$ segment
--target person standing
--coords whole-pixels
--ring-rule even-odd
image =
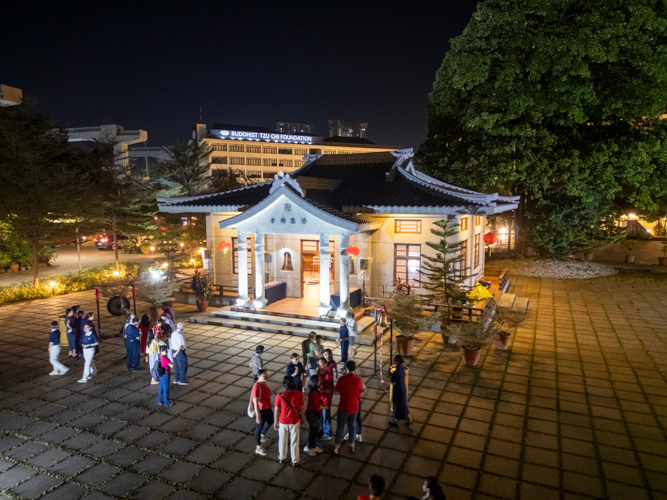
[[[319,391],[321,396],[323,408],[322,409],[322,422],[321,429],[322,435],[321,440],[329,440],[333,438],[331,428],[331,408],[334,389],[334,383],[333,372],[327,364],[326,358],[319,358],[317,374],[319,381]]]
[[[60,342],[61,333],[58,329],[58,322],[54,321],[51,324],[51,331],[49,337],[49,345],[48,349],[50,362],[53,367],[53,371],[48,375],[64,375],[69,369],[58,360],[61,349]]]
[[[271,390],[266,382],[268,374],[266,369],[260,368],[257,375],[257,379],[252,389],[251,395],[252,403],[254,408],[256,424],[255,431],[256,448],[255,453],[262,456],[266,456],[267,452],[262,446],[262,441],[266,438],[266,434],[274,423],[274,416],[271,407]]]
[[[375,474],[370,477],[369,482],[369,495],[359,495],[357,500],[381,500],[383,494],[386,486],[385,480],[383,476]]]
[[[131,324],[132,319],[136,317],[135,315],[131,313],[129,309],[125,307],[121,307],[121,312],[123,316],[123,322],[121,328],[121,334],[124,335],[126,330],[127,326]]]
[[[175,377],[174,384],[183,385],[189,385],[186,381],[186,377],[188,362],[186,351],[186,346],[182,332],[184,325],[182,322],[178,322],[177,329],[170,335],[169,344],[173,358]]]
[[[319,391],[319,379],[317,375],[313,375],[309,379],[307,387],[307,398],[306,417],[309,427],[308,443],[304,448],[304,452],[307,452],[310,456],[314,456],[318,453],[323,452],[323,449],[317,446],[318,435],[322,422],[322,411],[324,408],[323,399]]]
[[[64,325],[68,345],[70,357],[77,357],[76,348],[76,339],[74,330],[73,325],[73,309],[69,308],[65,310]]]
[[[284,376],[283,383],[284,390],[276,396],[274,411],[274,429],[279,432],[279,463],[286,459],[288,454],[288,443],[291,452],[292,464],[294,467],[305,462],[299,456],[300,423],[305,417],[303,396],[301,391],[297,389],[294,378],[290,376]]]
[[[94,361],[94,356],[97,350],[98,342],[97,338],[92,332],[90,325],[84,325],[84,335],[82,339],[83,356],[85,361],[82,379],[78,380],[79,383],[86,383],[90,377],[97,373],[97,370]]]
[[[158,385],[160,377],[157,370],[157,367],[159,363],[161,349],[164,345],[166,348],[166,343],[157,338],[153,329],[150,329],[147,339],[147,347],[146,351],[148,357],[149,369],[152,378],[151,385]]]
[[[174,367],[174,363],[171,363],[167,355],[167,345],[161,347],[160,358],[158,366],[159,383],[158,394],[158,405],[168,407],[172,405],[169,399],[169,394],[170,376],[171,372]]]
[[[139,323],[138,328],[140,332],[140,355],[146,355],[147,340],[149,331],[153,330],[153,325],[148,316],[149,315],[144,314],[141,319]]]
[[[355,317],[353,312],[348,312],[346,316],[346,325],[348,329],[349,341],[349,358],[354,358],[356,354],[356,346],[355,348],[357,332],[356,329],[357,327]]]
[[[345,319],[341,317],[339,324],[340,324],[339,333],[339,339],[336,344],[340,344],[341,352],[341,363],[345,364],[348,360],[349,340],[349,334],[347,324]]]
[[[87,324],[91,325],[92,331],[95,335],[97,334],[95,326],[93,322],[94,317],[94,313],[90,312],[85,315],[82,321],[81,327],[82,333],[83,334],[85,325]]]
[[[174,309],[171,307],[169,302],[164,302],[163,304],[162,302],[162,307],[163,313],[167,315],[173,324],[176,324],[176,318]]]
[[[307,358],[306,360],[309,367],[309,376],[315,375],[317,370],[317,364],[318,360],[322,355],[321,348],[317,341],[317,336],[315,332],[310,332],[308,341],[307,350]],[[320,342],[321,345],[321,339]]]
[[[257,382],[260,370],[264,369],[263,368],[263,364],[262,355],[264,351],[264,346],[260,345],[255,348],[255,354],[252,355],[250,359],[249,366],[251,369],[253,376],[255,382]]]
[[[343,439],[345,426],[347,425],[350,449],[353,453],[355,449],[356,430],[355,425],[356,417],[361,399],[361,395],[366,389],[362,379],[356,375],[356,363],[350,359],[345,365],[347,373],[341,376],[335,386],[335,394],[340,394],[340,399],[337,416],[337,425],[335,443],[335,453],[339,454]]]
[[[75,343],[75,347],[77,358],[83,356],[81,345],[81,340],[83,335],[83,331],[82,327],[84,314],[79,308],[79,306],[76,306],[77,312],[73,315],[72,320],[72,324],[74,333]]]
[[[160,320],[164,323],[168,324],[172,329],[172,331],[176,330],[176,328],[175,324],[171,319],[171,317],[167,314],[163,314],[160,316]]]
[[[334,382],[338,379],[338,372],[337,363],[334,358],[333,353],[331,349],[325,349],[323,355],[327,362],[327,367],[330,371],[332,375],[332,378]]]
[[[125,330],[125,345],[127,353],[127,371],[137,371],[141,370],[140,365],[140,352],[139,345],[141,334],[137,326],[140,321],[135,317],[133,317],[130,323]]]
[[[290,358],[290,362],[287,366],[285,375],[294,378],[295,385],[297,390],[302,391],[303,389],[303,379],[306,374],[305,369],[303,365],[300,361],[299,353],[293,353]]]
[[[397,420],[405,420],[408,427],[413,425],[411,416],[409,412],[408,403],[408,369],[403,365],[404,361],[403,356],[397,355],[394,358],[394,364],[390,368],[390,403],[393,413],[393,419],[390,423],[390,426],[398,426]]]

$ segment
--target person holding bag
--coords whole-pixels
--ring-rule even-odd
[[[251,391],[251,399],[249,407],[249,416],[254,417],[256,422],[255,434],[256,446],[255,453],[262,456],[266,456],[267,452],[262,446],[262,441],[266,438],[266,434],[274,423],[274,416],[271,407],[271,391],[266,381],[268,376],[267,370],[262,368],[258,370],[258,378]]]
[[[290,376],[285,376],[283,380],[284,391],[278,394],[275,401],[274,429],[279,432],[279,463],[281,463],[287,458],[288,448],[288,440],[290,446],[292,462],[293,467],[304,463],[299,454],[300,424],[305,419],[304,402],[302,392],[297,389],[294,378]]]
[[[309,427],[308,443],[304,448],[304,452],[308,452],[309,456],[314,456],[318,453],[323,452],[323,449],[317,446],[318,435],[322,422],[322,410],[326,408],[323,402],[323,399],[319,391],[319,378],[316,374],[309,378],[307,389],[307,402],[306,417]]]

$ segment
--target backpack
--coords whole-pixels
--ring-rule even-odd
[[[166,371],[165,367],[162,366],[161,360],[158,360],[157,371],[158,376],[160,377],[164,375],[165,375]]]
[[[68,344],[67,335],[67,330],[66,326],[65,319],[64,317],[60,317],[58,320],[58,328],[60,332],[60,343],[63,345]]]

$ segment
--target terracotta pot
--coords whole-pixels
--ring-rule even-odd
[[[626,255],[625,258],[625,263],[634,263],[635,261],[635,256],[633,255]]]
[[[593,257],[593,252],[586,252],[588,253],[584,253],[584,257],[586,261],[592,261]]]
[[[174,303],[174,299],[171,299],[166,302],[168,303],[169,307],[173,307]]]
[[[159,313],[157,308],[153,306],[149,307],[149,315],[151,322],[156,323],[159,318]]]
[[[19,271],[19,264],[17,263],[11,263],[9,266],[10,271],[17,272]]]
[[[443,340],[443,344],[447,345],[449,342],[449,336],[443,333],[441,333],[442,339]]]
[[[206,312],[208,305],[208,301],[204,301],[200,302],[201,301],[196,301],[196,307],[198,312]]]
[[[667,267],[667,257],[659,257],[659,264],[660,266]]]
[[[505,332],[501,332],[496,336],[494,338],[494,344],[496,349],[501,350],[507,350],[511,339],[511,333]]]
[[[461,353],[463,361],[466,366],[475,366],[478,362],[481,355],[481,349],[469,349],[463,346],[461,349]]]
[[[414,338],[411,338],[403,336],[397,336],[396,341],[398,354],[402,356],[411,356],[412,351],[414,346]]]

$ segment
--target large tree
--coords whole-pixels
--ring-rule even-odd
[[[487,192],[495,190],[523,197],[517,215],[521,241],[544,254],[563,255],[574,247],[586,247],[615,200],[623,200],[645,210],[656,210],[667,192],[667,123],[661,118],[667,106],[667,8],[663,0],[490,0],[481,3],[462,35],[454,39],[439,71],[428,103],[429,135],[416,157],[420,168],[446,181]]]
[[[71,230],[71,223],[85,208],[82,204],[82,197],[88,186],[88,175],[81,169],[82,165],[74,151],[68,145],[67,134],[46,117],[34,113],[23,104],[11,109],[0,107],[0,220],[19,243],[25,243],[31,247],[35,287],[39,286],[39,255],[42,248],[54,244],[56,239]]]

